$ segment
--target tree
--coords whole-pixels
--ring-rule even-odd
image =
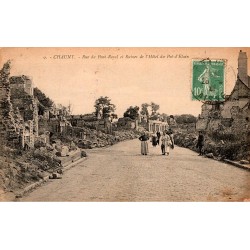
[[[157,104],[153,102],[152,101],[150,105],[151,107],[151,116],[153,116],[157,114],[155,113],[159,110],[160,106]]]
[[[141,106],[141,113],[140,111],[141,115],[142,115],[147,117],[147,121],[149,119],[149,115],[148,108],[150,105],[146,103],[143,103]]]
[[[157,113],[155,113],[150,116],[150,120],[161,120],[161,115],[158,111]]]
[[[161,115],[162,119],[162,121],[165,121],[166,122],[168,118],[168,115],[166,113],[162,113]]]
[[[115,105],[111,103],[111,99],[110,99],[106,96],[104,97],[102,96],[96,100],[95,103],[94,108],[95,106],[95,113],[96,117],[100,119],[110,118],[117,116],[114,113],[116,106]]]
[[[134,106],[130,106],[125,112],[123,116],[126,117],[128,117],[132,119],[133,120],[137,119],[139,116],[139,109],[141,109],[137,106],[133,107]]]
[[[112,113],[110,116],[111,120],[112,123],[113,119],[117,119],[118,118],[117,114]]]
[[[36,97],[41,104],[45,107],[47,108],[51,108],[53,104],[53,101],[48,97],[39,89],[36,86],[34,89],[34,97]]]
[[[160,106],[157,104],[153,102],[149,103],[151,104],[145,103],[144,102],[141,106],[141,114],[147,117],[147,120],[151,119],[153,120],[157,120],[159,117],[159,113],[157,111],[159,110]],[[148,107],[151,107],[151,114],[149,114]]]

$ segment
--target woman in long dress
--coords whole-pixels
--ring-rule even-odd
[[[174,149],[174,135],[172,129],[170,128],[168,132],[169,135],[171,140],[171,145],[172,143],[171,148]]]
[[[139,139],[141,142],[141,154],[143,155],[147,155],[148,153],[148,145],[147,141],[149,138],[145,133],[145,131],[139,138]]]
[[[170,146],[173,147],[173,143],[171,139],[169,134],[164,132],[161,140],[161,145],[162,155],[167,155],[165,154],[169,155]]]

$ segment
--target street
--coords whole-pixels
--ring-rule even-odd
[[[194,152],[188,149],[177,147],[170,151],[170,156],[165,156],[161,155],[160,147],[153,148],[149,142],[149,155],[145,156],[140,154],[140,140],[134,140],[121,142],[111,147],[105,148],[92,149],[87,151],[88,158],[74,167],[64,173],[62,179],[50,180],[46,183],[32,192],[20,199],[20,201],[240,201],[246,198],[250,198],[250,174],[249,172],[221,162],[199,156]]]

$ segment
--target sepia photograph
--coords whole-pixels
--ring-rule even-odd
[[[0,143],[0,201],[19,202],[230,202],[241,202],[250,201],[250,76],[249,47],[133,47],[52,47],[48,48],[30,47],[0,48]]]
[[[186,1],[99,1],[47,1],[1,1],[0,74],[0,219],[1,249],[23,249],[29,250],[60,249],[114,250],[181,249],[243,249],[249,249],[250,153],[249,109],[250,91],[250,55],[249,10],[245,1],[229,2],[211,1],[205,4],[198,0]]]

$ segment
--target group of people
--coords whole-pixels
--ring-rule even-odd
[[[169,130],[163,131],[163,133],[159,132],[159,131],[153,134],[151,137],[152,146],[155,147],[160,144],[162,155],[169,155],[170,148],[174,149],[174,143],[173,132],[170,128]],[[146,142],[150,139],[148,135],[147,136],[145,132],[139,137],[139,139],[141,142],[141,154],[143,155],[147,155],[149,151],[148,148],[148,142]]]
[[[152,146],[155,147],[158,145],[162,146],[161,147],[162,156],[163,155],[169,155],[170,148],[174,149],[174,143],[173,132],[170,128],[169,130],[163,132],[163,134],[162,135],[159,131],[153,134],[151,137]],[[149,151],[148,149],[148,145],[147,141],[150,139],[148,135],[144,132],[143,133],[139,138],[139,139],[141,142],[141,154],[143,155],[147,155]],[[200,156],[204,154],[204,149],[203,151],[205,138],[202,131],[199,131],[199,134],[196,146],[199,152],[199,156]]]

